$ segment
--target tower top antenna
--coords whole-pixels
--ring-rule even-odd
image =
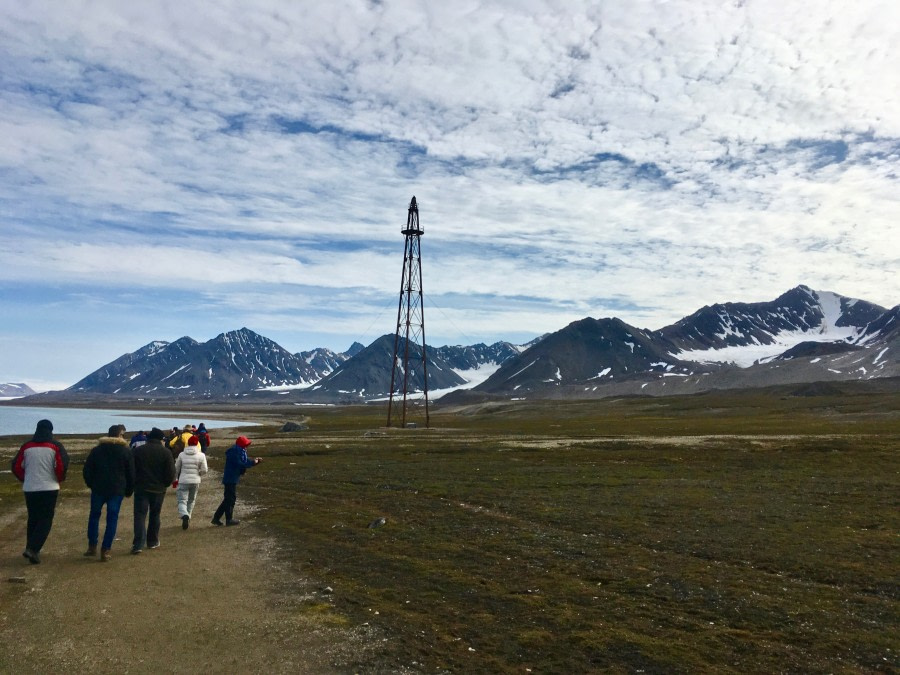
[[[413,196],[409,205],[407,223],[405,229],[401,230],[401,233],[407,236],[413,235],[417,236],[423,234],[423,231],[420,227],[419,222],[417,201],[415,196]]]

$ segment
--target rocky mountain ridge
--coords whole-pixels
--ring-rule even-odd
[[[491,378],[473,390],[472,394],[578,398],[607,395],[692,393],[717,388],[756,387],[790,383],[900,376],[900,306],[887,310],[872,303],[798,286],[772,301],[756,303],[726,303],[706,307],[659,331],[643,331],[616,319],[582,319],[556,332],[532,349],[505,363]]]
[[[426,347],[429,395],[434,398],[449,392],[447,400],[481,397],[527,397],[578,398],[628,394],[688,393],[716,388],[755,387],[786,383],[900,377],[900,306],[888,310],[872,303],[799,286],[771,301],[755,303],[723,303],[705,307],[671,325],[655,331],[634,327],[616,318],[585,318],[521,347],[504,341],[489,345]],[[323,349],[294,354],[244,327],[200,344],[188,336],[171,343],[155,341],[98,369],[59,395],[87,395],[139,399],[228,399],[236,396],[296,402],[363,402],[388,397],[391,384],[391,365],[395,336],[385,334],[366,347],[357,342],[344,354]],[[410,393],[425,388],[420,373],[411,373]],[[417,345],[410,345],[413,355],[421,358]]]

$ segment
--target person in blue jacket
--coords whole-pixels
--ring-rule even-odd
[[[238,482],[247,469],[257,465],[261,462],[261,457],[251,458],[247,455],[246,448],[250,446],[252,441],[243,435],[236,439],[235,444],[226,451],[226,459],[222,481],[224,488],[224,496],[211,521],[213,525],[220,526],[224,524],[221,519],[224,514],[226,519],[224,525],[228,526],[238,525],[240,521],[233,518],[233,511],[237,496],[236,489]]]

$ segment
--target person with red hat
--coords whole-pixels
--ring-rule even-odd
[[[241,476],[245,473],[246,469],[251,468],[261,462],[261,457],[250,458],[245,449],[250,446],[252,441],[243,435],[236,439],[235,444],[226,451],[226,459],[222,481],[224,488],[224,496],[211,521],[213,525],[223,526],[221,519],[224,514],[226,520],[224,525],[229,526],[239,525],[240,521],[233,518],[233,511],[236,500],[236,488]]]
[[[201,445],[199,437],[195,435],[190,437],[187,447],[178,457],[175,463],[175,481],[172,486],[177,488],[177,496],[178,512],[182,522],[182,529],[188,529],[198,491],[202,478],[208,471],[208,464],[206,455],[201,451]]]

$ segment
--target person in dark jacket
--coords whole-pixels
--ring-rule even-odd
[[[209,448],[211,440],[208,431],[205,426],[205,423],[201,422],[195,434],[199,440],[200,451],[205,454]]]
[[[245,436],[241,436],[236,439],[235,444],[226,451],[226,461],[222,481],[224,488],[224,496],[223,500],[217,509],[211,521],[213,525],[222,526],[221,516],[225,514],[226,520],[225,525],[230,526],[238,525],[240,521],[233,518],[233,511],[236,500],[236,486],[246,469],[255,466],[261,462],[261,458],[249,458],[245,449],[253,442]]]
[[[131,439],[129,445],[132,450],[146,443],[147,439],[147,434],[142,430],[134,434]]]
[[[148,435],[146,443],[133,450],[135,473],[134,496],[134,535],[131,554],[139,554],[146,543],[148,548],[155,550],[159,545],[160,515],[166,491],[175,478],[174,460],[170,451],[163,444],[164,432],[154,427]]]
[[[65,479],[69,462],[68,455],[62,443],[53,439],[53,426],[51,421],[45,419],[38,422],[32,439],[21,446],[11,463],[11,469],[16,478],[22,482],[27,511],[26,547],[23,556],[33,564],[40,564],[40,552],[49,535],[53,521],[61,482]]]
[[[109,561],[111,548],[116,533],[120,508],[124,497],[133,496],[135,480],[135,468],[133,455],[123,435],[124,429],[121,425],[114,425],[109,428],[109,435],[99,439],[99,444],[91,450],[84,464],[83,475],[85,483],[91,490],[91,503],[87,534],[88,538],[88,548],[84,555],[89,556],[96,555],[99,536],[99,523],[103,507],[106,506],[106,524],[101,549],[100,561],[105,562]]]

